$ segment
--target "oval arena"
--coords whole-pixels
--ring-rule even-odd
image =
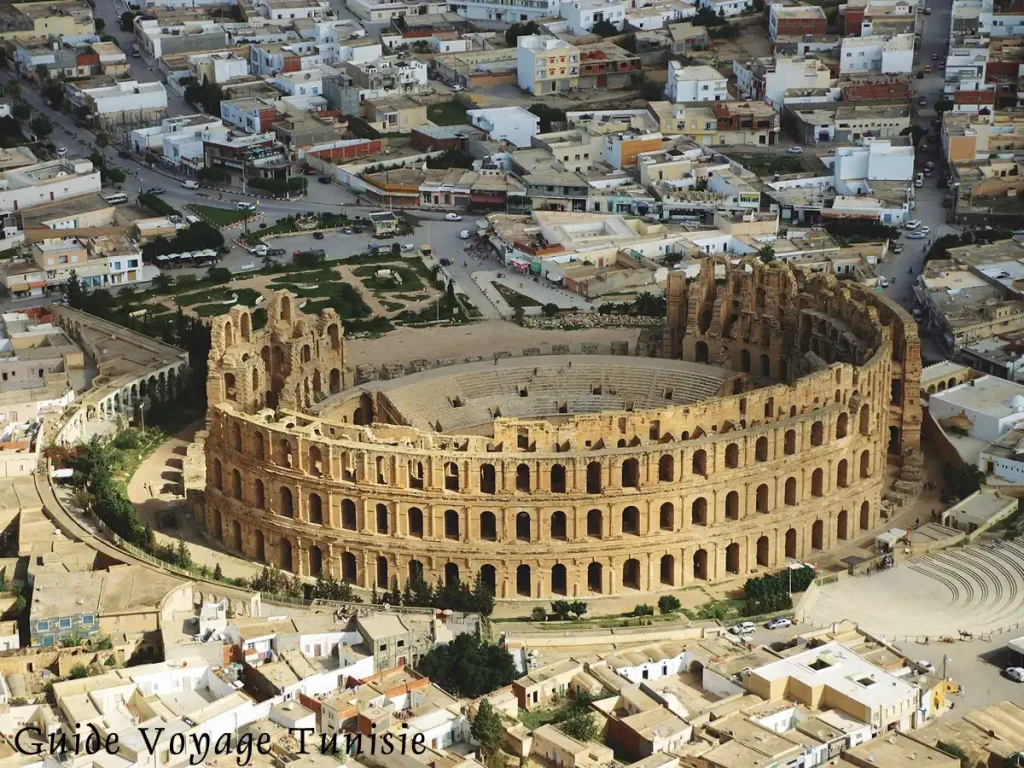
[[[588,355],[550,355],[490,360],[432,369],[386,381],[348,387],[343,326],[331,309],[317,317],[304,315],[284,291],[270,299],[267,327],[253,331],[249,310],[238,307],[214,321],[208,385],[207,485],[197,516],[226,548],[305,577],[328,575],[383,590],[419,571],[427,581],[482,578],[500,599],[588,598],[676,588],[779,567],[788,559],[806,559],[883,524],[879,509],[884,492],[911,487],[920,479],[919,349],[914,321],[884,297],[827,275],[806,280],[788,266],[750,261],[736,266],[708,257],[697,278],[670,277],[661,358]]]

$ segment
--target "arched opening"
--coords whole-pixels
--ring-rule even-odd
[[[492,597],[496,595],[496,570],[494,566],[489,564],[484,564],[480,570],[480,580],[485,586]]]
[[[444,525],[445,537],[449,539],[458,539],[460,535],[459,514],[456,510],[449,509],[444,512]]]
[[[639,535],[640,532],[639,511],[636,506],[628,506],[622,512],[622,534]]]
[[[902,401],[902,381],[897,378],[893,378],[891,382],[891,398],[890,403],[894,405],[900,405]]]
[[[262,480],[257,479],[254,483],[254,501],[256,508],[263,510],[266,506],[265,493],[265,487]]]
[[[756,543],[756,561],[757,565],[766,567],[769,566],[769,540],[767,536],[760,536]]]
[[[315,369],[313,374],[312,387],[315,401],[322,399],[323,392],[322,391],[322,378],[319,369]]]
[[[319,447],[312,445],[308,451],[308,464],[310,474],[315,477],[319,477],[323,476],[323,462],[322,453]]]
[[[290,442],[285,439],[281,439],[278,444],[278,451],[277,462],[279,466],[290,468],[292,467],[292,448]]]
[[[385,463],[384,457],[379,456],[375,458],[375,472],[376,482],[379,484],[387,484],[388,480],[388,467]]]
[[[266,459],[266,449],[263,435],[257,434],[253,441],[253,446],[255,453],[255,459],[262,461]]]
[[[389,582],[389,569],[386,557],[379,555],[376,559],[376,585],[378,590],[387,590]]]
[[[634,558],[630,558],[623,564],[622,579],[622,587],[629,589],[638,590],[641,588],[640,571],[640,564],[638,560]]]
[[[836,480],[838,488],[844,488],[848,486],[848,461],[844,459],[839,462],[837,466]]]
[[[240,552],[242,551],[243,543],[242,529],[240,523],[237,521],[232,521],[232,546],[234,550]]]
[[[795,559],[798,557],[797,552],[797,531],[791,527],[785,534],[785,556],[791,559]]]
[[[342,579],[347,582],[353,584],[357,583],[357,563],[355,555],[351,552],[347,552],[342,554]]]
[[[290,518],[294,517],[293,495],[290,488],[283,486],[279,490],[279,514],[284,517]]]
[[[731,491],[726,495],[725,506],[725,515],[728,520],[739,520],[739,494],[735,491]]]
[[[708,363],[709,355],[708,345],[702,341],[698,341],[695,346],[695,362],[700,363]]]
[[[493,494],[496,492],[496,475],[494,465],[485,463],[480,466],[480,484],[482,493]]]
[[[587,587],[590,592],[599,594],[603,594],[603,567],[601,563],[593,562],[588,565],[587,572]]]
[[[811,446],[821,446],[823,443],[824,428],[822,422],[818,421],[813,423],[811,430]]]
[[[309,344],[304,344],[301,349],[301,361],[303,364],[311,362],[312,356],[311,348]]]
[[[530,597],[532,593],[531,588],[531,570],[530,566],[524,564],[517,566],[516,572],[516,587],[517,595],[524,597]]]
[[[414,559],[409,561],[408,568],[408,580],[415,584],[424,584],[425,582],[423,564],[419,561]],[[481,573],[483,573],[483,569],[481,569]],[[484,566],[485,568],[489,566]]]
[[[292,319],[291,299],[287,295],[282,297],[280,305],[280,319],[286,322],[290,323]]]
[[[696,475],[705,476],[707,475],[707,455],[705,450],[701,449],[696,451],[695,451],[692,457],[692,473]]]
[[[866,501],[861,504],[859,524],[861,530],[870,530],[870,503]]]
[[[292,556],[292,543],[286,538],[282,538],[279,545],[279,563],[281,570],[292,572],[294,570]]]
[[[870,435],[870,408],[867,403],[860,408],[859,423],[859,430],[862,435]]]
[[[784,500],[785,504],[791,506],[797,504],[797,483],[795,478],[791,477],[786,479],[784,489]]]
[[[796,451],[796,434],[795,430],[791,429],[786,431],[784,438],[784,453],[787,455],[793,455]]]
[[[769,512],[769,489],[767,484],[760,484],[756,490],[756,512],[766,514]]]
[[[242,482],[241,473],[236,468],[232,472],[232,485],[231,494],[233,499],[241,500],[242,496]]]
[[[231,373],[225,373],[223,378],[224,382],[225,398],[230,401],[237,401],[237,389],[235,376]]]
[[[860,456],[860,477],[863,479],[869,478],[871,469],[870,464],[870,450],[864,450]]]
[[[312,545],[309,551],[309,572],[310,576],[319,578],[323,576],[323,557],[322,552],[319,547]]]
[[[407,512],[408,531],[410,536],[419,538],[423,538],[424,534],[424,523],[422,511],[418,508],[412,506]]]
[[[516,529],[516,540],[522,542],[527,542],[531,541],[531,519],[529,513],[524,511],[517,514],[515,523]]]
[[[459,567],[454,563],[450,562],[445,564],[444,571],[444,581],[446,586],[454,586],[460,581]]]
[[[708,555],[705,549],[698,549],[693,556],[693,578],[699,580],[708,580]]]
[[[624,461],[621,468],[621,483],[623,488],[638,488],[640,476],[639,469],[639,463],[637,459],[630,458]]]
[[[846,437],[848,433],[848,423],[849,419],[847,414],[844,412],[839,415],[836,424],[836,438],[839,439]]]
[[[455,491],[459,491],[459,470],[458,465],[454,462],[446,462],[444,465],[444,482],[446,490]]]
[[[265,542],[265,537],[262,531],[257,530],[255,536],[255,558],[257,562],[264,563],[266,562]]]
[[[408,470],[408,483],[410,488],[422,490],[425,486],[425,480],[423,463],[420,461],[414,461],[410,460]]]
[[[550,475],[550,489],[552,493],[566,493],[566,474],[565,467],[559,464],[555,464],[551,466]]]
[[[889,431],[889,439],[887,449],[888,454],[898,456],[900,453],[900,429],[896,426],[890,426]]]
[[[217,540],[223,540],[223,523],[221,514],[219,510],[215,509],[213,515],[212,533]]]
[[[389,512],[387,506],[384,504],[377,504],[375,508],[376,527],[377,533],[387,535],[389,532]]]
[[[597,509],[590,509],[587,514],[587,537],[598,538],[603,538],[603,514],[601,510]]]
[[[322,500],[319,494],[315,493],[310,493],[308,500],[308,515],[310,523],[319,525],[323,525],[323,517]]]
[[[738,543],[732,543],[726,547],[726,568],[727,572],[734,574],[740,573],[740,548]]]
[[[600,462],[596,461],[588,462],[587,469],[587,494],[601,494],[603,489],[602,476],[602,468]]]
[[[212,464],[212,485],[218,490],[223,490],[223,474],[221,461],[215,457]]]
[[[561,511],[556,511],[551,515],[550,528],[550,538],[554,540],[559,540],[564,541],[567,537],[567,526],[565,513]]]
[[[340,351],[341,340],[339,328],[337,324],[331,324],[328,328],[328,336],[330,340],[330,346],[333,351]]]
[[[812,549],[819,550],[824,549],[824,523],[820,520],[816,520],[812,526],[812,539],[811,543]]]
[[[670,454],[665,454],[660,457],[659,461],[658,476],[660,482],[672,482],[674,479],[674,457]]]
[[[489,511],[485,511],[480,514],[480,538],[487,541],[497,541],[496,524],[496,519],[494,514]]]
[[[567,596],[567,574],[565,565],[561,564],[555,564],[551,569],[551,593],[562,596]]]
[[[251,391],[257,406],[262,405],[263,398],[261,393],[260,378],[259,371],[255,369],[252,370],[251,385]]]
[[[661,557],[660,562],[660,582],[662,585],[675,586],[675,569],[674,556],[667,554]]]
[[[739,450],[738,445],[734,443],[731,443],[726,446],[725,457],[725,464],[727,468],[737,468],[739,465]]]
[[[819,497],[823,495],[823,472],[821,468],[813,470],[811,481],[811,495]]]
[[[765,436],[760,436],[755,443],[755,460],[759,462],[766,462],[768,459],[768,438]]]
[[[837,539],[843,541],[847,540],[849,536],[849,529],[848,510],[841,510],[837,517],[837,526],[836,524]]]
[[[751,372],[751,355],[749,351],[745,349],[742,349],[740,357],[740,369],[745,372]]]
[[[765,377],[770,377],[770,373],[771,369],[769,356],[766,354],[762,354],[760,357],[761,371],[761,375]]]
[[[341,373],[339,369],[335,368],[329,372],[329,389],[331,394],[338,394],[341,390]]]
[[[516,468],[516,490],[519,492],[528,492],[531,490],[530,481],[530,468],[525,464],[519,464]]]
[[[341,524],[343,529],[350,530],[356,530],[356,508],[354,502],[349,499],[343,499],[341,503]]]
[[[232,423],[232,442],[233,450],[240,453],[243,449],[243,443],[241,429],[237,422]]]
[[[660,506],[659,523],[660,530],[671,531],[675,530],[674,506],[671,502],[665,502]]]
[[[691,525],[707,526],[707,500],[703,497],[698,497],[692,502],[691,511]]]

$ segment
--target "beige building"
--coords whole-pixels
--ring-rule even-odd
[[[542,709],[548,707],[553,700],[565,696],[573,690],[573,680],[583,672],[583,665],[571,658],[536,669],[512,683],[512,689],[517,698],[522,709]]]
[[[941,137],[945,157],[950,164],[969,163],[981,158],[987,158],[991,153],[1018,152],[1024,149],[1024,109],[991,111],[988,115],[979,114],[948,112],[944,113]]]
[[[426,105],[420,103],[408,98],[370,99],[362,103],[366,121],[382,133],[409,133],[412,129],[429,124]]]
[[[533,731],[531,755],[542,759],[555,768],[604,768],[614,761],[614,753],[610,748],[595,742],[582,743],[566,735],[551,725],[545,725]]]
[[[580,48],[554,37],[535,35],[526,35],[518,38],[517,55],[517,80],[519,87],[534,95],[541,95],[549,93],[565,93],[579,86],[580,70]]]
[[[0,39],[4,40],[34,37],[46,39],[51,38],[80,38],[96,34],[91,7],[83,0],[57,0],[53,2],[7,3],[0,7],[0,17],[3,17],[3,24],[0,28]]]

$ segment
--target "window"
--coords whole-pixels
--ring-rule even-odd
[[[379,651],[382,652],[386,652],[387,650],[387,645],[382,643],[379,647]]]
[[[402,649],[405,645],[405,641],[403,640],[398,640],[397,643],[397,647]]]
[[[92,626],[95,621],[95,617],[91,615],[87,615],[82,617],[82,624],[86,626]]]
[[[48,621],[39,621],[36,626],[36,630],[41,632],[48,631],[49,627]]]
[[[59,621],[59,625],[61,629],[70,629],[72,625],[72,620],[69,618],[61,618]]]

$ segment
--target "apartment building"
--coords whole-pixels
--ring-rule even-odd
[[[774,56],[743,62],[733,61],[733,71],[736,76],[736,86],[741,98],[748,100],[759,101],[763,100],[777,109],[782,109],[787,90],[811,90],[828,88],[832,79],[831,71],[818,59],[811,57]]]
[[[572,1],[559,3],[558,10],[562,18],[566,20],[570,34],[581,35],[591,32],[595,23],[606,22],[613,25],[618,31],[622,31],[628,6],[624,0],[570,0]]]
[[[188,57],[190,75],[197,82],[201,83],[206,82],[218,84],[237,78],[244,77],[250,74],[248,61],[234,52],[217,52],[200,54]]]
[[[19,38],[59,39],[64,43],[74,43],[81,42],[90,37],[95,38],[96,31],[91,6],[83,0],[56,0],[52,2],[5,3],[0,10],[0,40],[9,40]]]
[[[907,74],[912,73],[915,40],[913,34],[905,34],[889,37],[879,35],[843,38],[840,54],[840,73],[845,75],[853,74],[877,73],[886,75]]]
[[[248,133],[254,134],[265,133],[271,130],[271,126],[282,118],[284,113],[279,109],[277,105],[263,98],[224,99],[220,104],[220,117],[226,123]]]
[[[254,6],[270,23],[289,23],[296,20],[318,20],[332,17],[332,12],[328,0],[255,0]]]
[[[849,0],[840,10],[840,26],[845,36],[895,35],[915,32],[918,4],[912,0]]]
[[[516,147],[523,148],[531,146],[532,137],[539,133],[540,118],[521,107],[502,107],[498,108],[468,110],[466,114],[469,124],[486,132],[492,141],[507,141]]]
[[[346,5],[358,19],[368,22],[386,22],[406,16],[416,16],[445,13],[449,8],[449,3],[436,0],[348,0]]]
[[[318,44],[311,42],[295,42],[286,44],[278,43],[263,43],[249,45],[249,66],[253,74],[262,77],[314,69],[324,63]]]
[[[788,132],[801,143],[811,145],[826,143],[851,143],[867,138],[896,139],[911,123],[911,109],[908,101],[883,103],[817,102],[793,104],[787,104],[784,109],[783,122]]]
[[[824,35],[827,30],[827,19],[823,9],[819,6],[795,5],[786,5],[782,2],[771,2],[768,8],[768,32],[769,38],[774,44],[782,36]]]
[[[13,57],[15,68],[22,77],[34,77],[38,67],[45,67],[52,78],[82,78],[103,75],[115,76],[124,74],[127,70],[127,57],[114,43],[101,42],[72,44],[66,42],[61,45],[46,44],[40,45],[38,41],[17,39]]]
[[[88,82],[68,85],[66,92],[71,103],[88,111],[98,125],[106,128],[153,125],[167,116],[167,92],[162,82],[140,82],[133,80],[120,80],[109,84],[99,84],[94,86]]]
[[[154,18],[144,15],[137,16],[134,23],[135,37],[147,57],[157,59],[176,54],[197,53],[219,50],[229,47],[225,26],[204,17],[192,18],[180,23],[158,17]]]
[[[693,52],[707,50],[710,44],[707,29],[703,26],[687,22],[668,25],[669,34],[671,39],[671,52],[679,55],[687,55]]]
[[[553,37],[536,35],[519,37],[516,51],[517,55],[517,80],[519,87],[535,95],[551,93],[567,92],[579,86],[580,66],[580,50],[576,46]]]
[[[730,98],[727,88],[727,79],[717,70],[707,65],[684,66],[680,62],[673,60],[669,62],[668,75],[665,91],[666,96],[670,102],[693,102],[724,101]]]
[[[370,98],[374,99],[419,93],[426,88],[428,80],[426,62],[415,58],[400,55],[383,57],[373,61],[349,61],[344,64],[343,70],[351,79],[353,85],[360,89],[359,96],[361,101]]]
[[[16,211],[83,195],[100,192],[101,186],[99,172],[88,159],[76,158],[64,158],[0,172],[0,210]]]
[[[609,42],[579,45],[580,72],[579,77],[579,87],[583,89],[615,89],[631,87],[633,73],[641,70],[641,60],[639,56]]]
[[[943,116],[941,139],[944,157],[952,165],[973,162],[987,157],[993,153],[1018,153],[1024,151],[1024,109],[995,111],[985,115],[947,112]]]

